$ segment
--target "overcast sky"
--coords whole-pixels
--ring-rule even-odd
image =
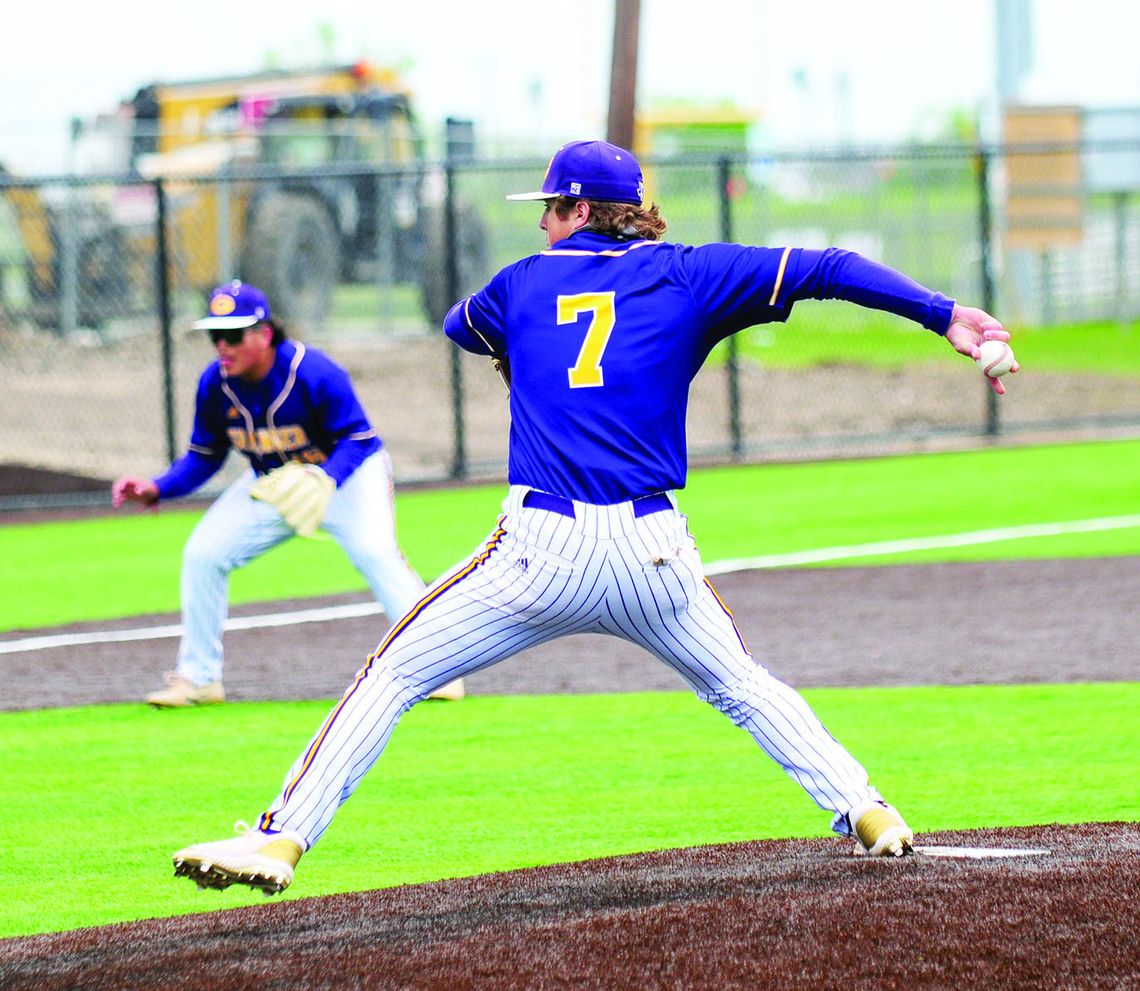
[[[0,39],[0,163],[20,173],[63,170],[69,119],[110,110],[144,83],[255,71],[272,59],[285,68],[312,64],[327,56],[346,63],[361,57],[404,66],[422,121],[433,127],[448,115],[474,118],[478,134],[525,137],[541,149],[572,137],[605,135],[614,0],[493,0],[479,5],[468,0],[326,0],[310,5],[268,0],[204,0],[172,5],[113,0],[87,5],[58,0],[16,0],[6,11]],[[756,117],[769,140],[790,147],[812,143],[896,141],[931,131],[954,109],[978,110],[994,101],[994,0],[959,0],[954,5],[916,0],[813,0],[801,3],[735,0],[642,0],[638,98],[643,108],[670,102],[727,103]],[[1033,0],[1035,64],[1022,89],[1026,102],[1140,106],[1140,6],[1117,0]]]

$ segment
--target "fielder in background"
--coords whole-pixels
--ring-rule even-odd
[[[801,696],[752,659],[728,609],[707,578],[674,493],[687,481],[686,410],[690,383],[717,342],[749,326],[788,319],[796,300],[835,298],[901,315],[943,337],[955,350],[976,360],[983,340],[1009,340],[1000,323],[982,310],[965,307],[853,252],[715,244],[693,247],[663,242],[666,223],[656,205],[644,208],[641,168],[630,153],[602,141],[568,143],[554,155],[541,190],[508,198],[541,201],[548,249],[504,268],[483,288],[451,308],[444,330],[460,347],[496,359],[510,380],[509,489],[498,524],[477,552],[439,580],[388,633],[285,776],[283,787],[253,829],[236,838],[191,846],[174,853],[175,873],[212,888],[238,883],[275,893],[290,884],[299,857],[319,839],[337,811],[382,753],[402,713],[437,687],[561,635],[593,632],[638,643],[673,669],[694,693],[742,727],[831,818],[831,827],[869,855],[901,855],[913,849],[913,831],[871,784],[863,766],[827,731]]]
[[[393,478],[390,458],[358,399],[347,372],[320,351],[287,339],[284,328],[272,318],[268,301],[258,288],[234,280],[212,291],[208,315],[193,326],[209,332],[218,354],[198,382],[193,430],[187,452],[156,479],[127,475],[113,483],[112,498],[115,508],[130,500],[148,507],[195,491],[219,471],[232,447],[248,458],[250,467],[218,497],[195,527],[184,549],[181,582],[183,632],[175,671],[166,675],[166,687],[147,696],[147,703],[163,709],[224,702],[222,634],[227,611],[229,573],[296,534],[309,536],[322,527],[341,545],[392,622],[404,614],[423,594],[424,584],[403,556],[396,539]],[[462,698],[462,679],[434,687],[433,698]]]

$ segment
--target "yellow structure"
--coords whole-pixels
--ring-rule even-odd
[[[122,309],[130,298],[154,300],[157,217],[156,184],[161,180],[166,206],[167,283],[171,289],[204,292],[222,280],[239,277],[260,285],[284,319],[304,325],[323,319],[330,310],[332,292],[339,281],[419,282],[430,319],[438,320],[451,301],[442,260],[443,218],[440,188],[419,168],[421,152],[407,93],[393,70],[362,62],[310,70],[276,71],[144,86],[107,121],[136,183],[81,190],[86,214],[78,244],[74,198],[65,215],[46,206],[35,189],[7,191],[22,229],[38,307],[49,322],[68,309],[60,300],[65,294],[81,297],[84,321],[99,322],[100,305],[78,280],[61,276],[100,243],[99,265],[117,269],[100,284],[104,310]],[[463,256],[456,267],[468,282],[485,275],[482,258]],[[484,238],[469,233],[462,240],[469,254],[483,251]],[[457,224],[475,226],[479,218],[466,208],[458,209]],[[61,244],[73,247],[71,261],[60,264]],[[381,176],[375,166],[410,166]]]

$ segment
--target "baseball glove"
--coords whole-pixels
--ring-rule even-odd
[[[275,507],[289,526],[300,536],[311,536],[318,528],[323,520],[329,502],[336,488],[336,483],[324,470],[315,465],[290,461],[257,479],[251,490],[251,496]]]

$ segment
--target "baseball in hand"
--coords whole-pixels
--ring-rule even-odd
[[[984,374],[992,378],[999,378],[1010,371],[1015,361],[1013,352],[1008,343],[996,340],[986,340],[980,344],[980,356],[977,360],[977,364]]]

